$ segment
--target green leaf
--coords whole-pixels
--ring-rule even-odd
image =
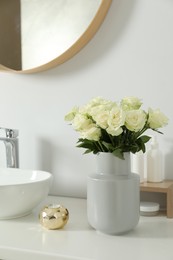
[[[114,148],[112,144],[110,143],[108,143],[104,141],[101,143],[106,147],[108,151],[112,151]]]
[[[139,151],[139,146],[136,144],[135,144],[131,146],[130,145],[129,150],[133,153],[135,153]]]
[[[82,143],[78,145],[75,147],[82,148],[86,148],[88,150],[92,150],[90,151],[95,150],[95,147],[93,145],[93,144],[86,143]]]
[[[88,149],[82,154],[87,154],[92,152],[92,150]]]
[[[143,143],[147,143],[151,138],[152,137],[144,135],[139,138],[139,140],[140,138]]]
[[[141,138],[142,137],[138,138],[136,141],[136,145],[137,143],[138,148],[137,152],[141,150],[144,152],[145,152],[145,145]]]
[[[123,152],[119,149],[115,149],[112,153],[113,155],[121,159],[125,159],[124,158]]]
[[[143,152],[144,154],[146,150],[145,145],[142,141],[141,143],[141,149]]]
[[[98,146],[98,142],[93,141],[86,139],[79,139],[77,143],[79,144],[75,146],[79,148],[84,148],[88,149],[86,151],[86,153],[90,153],[88,152],[90,151],[94,153],[97,153],[101,151],[101,149],[99,145]]]
[[[146,135],[142,135],[144,136],[141,136],[138,138],[137,139],[135,142],[135,143],[137,146],[138,147],[136,151],[134,150],[136,149],[132,149],[130,150],[134,153],[140,151],[141,149],[144,154],[146,150],[145,143],[147,143],[150,139],[151,137]]]

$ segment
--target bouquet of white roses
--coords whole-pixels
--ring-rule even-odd
[[[81,108],[75,107],[65,116],[65,120],[71,122],[72,126],[80,135],[77,147],[81,147],[86,149],[85,153],[93,152],[95,154],[102,152],[106,152],[111,153],[116,156],[123,159],[124,157],[124,152],[130,152],[135,153],[141,150],[145,153],[145,144],[149,141],[150,137],[142,134],[148,129],[151,129],[160,133],[161,133],[158,129],[168,124],[168,118],[158,109],[154,110],[149,108],[147,112],[141,108],[142,105],[141,100],[135,97],[125,97],[119,103],[104,99],[99,97],[93,99],[87,104]]]

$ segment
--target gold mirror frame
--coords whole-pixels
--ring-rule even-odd
[[[0,70],[3,71],[25,74],[34,73],[44,71],[52,68],[63,63],[71,58],[81,50],[92,38],[95,34],[99,28],[105,17],[108,11],[111,4],[112,0],[102,0],[99,8],[94,18],[86,30],[72,46],[63,53],[56,58],[47,63],[44,64],[40,66],[29,69],[23,70],[17,70],[11,69],[1,64],[0,65]]]

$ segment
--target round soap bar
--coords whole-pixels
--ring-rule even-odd
[[[154,216],[158,214],[160,207],[161,206],[157,203],[153,202],[144,202],[144,201],[140,203],[140,214],[143,216]]]

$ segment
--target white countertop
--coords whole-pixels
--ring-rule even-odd
[[[98,233],[90,227],[87,222],[86,205],[86,199],[79,199],[49,196],[32,214],[21,218],[10,220],[0,220],[0,259],[7,260],[66,260],[64,259],[73,260],[128,260],[147,260],[151,259],[154,260],[173,260],[173,219],[169,219],[165,216],[145,217],[141,217],[138,225],[136,229],[124,235],[118,236],[111,236]],[[64,205],[69,211],[70,217],[68,222],[64,229],[58,230],[47,230],[41,226],[38,219],[38,215],[43,206],[50,203],[56,203]]]

